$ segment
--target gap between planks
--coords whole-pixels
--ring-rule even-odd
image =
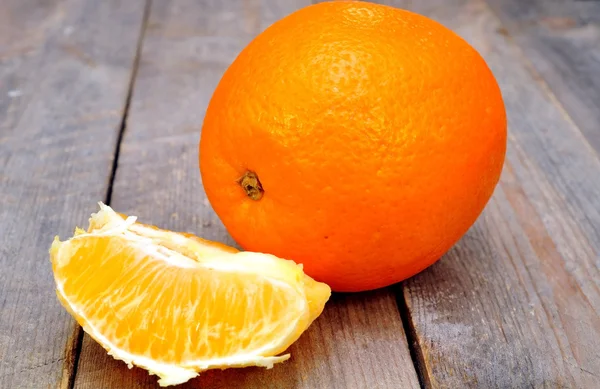
[[[126,127],[129,109],[140,61],[142,48],[149,17],[152,0],[146,0],[143,12],[143,18],[137,43],[135,56],[129,81],[128,88],[118,134],[115,144],[114,151],[114,156],[105,197],[105,204],[110,205],[113,189],[113,184],[117,171],[120,147]],[[60,384],[60,389],[74,389],[79,360],[83,343],[84,331],[80,325],[76,325],[71,337],[72,341],[67,343],[63,368],[63,378]]]
[[[414,325],[411,312],[408,307],[403,291],[404,287],[404,281],[394,287],[397,305],[407,342],[410,354],[417,376],[420,387],[423,389],[431,387],[431,383],[427,372],[425,360],[420,344],[421,343],[418,337],[418,334]]]

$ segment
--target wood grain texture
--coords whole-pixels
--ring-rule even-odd
[[[507,34],[517,42],[535,70],[551,90],[555,97],[564,107],[569,115],[581,130],[593,148],[600,154],[600,77],[600,2],[592,1],[556,0],[552,1],[542,0],[523,1],[515,0],[486,0],[490,7],[503,23],[503,33]]]
[[[68,236],[76,223],[83,223],[97,200],[105,200],[117,137],[129,84],[140,26],[140,12],[144,1],[75,1],[3,0],[0,4],[0,388],[24,389],[68,387],[72,377],[78,331],[75,323],[57,301],[47,251],[55,234]]]
[[[431,0],[426,2],[390,2],[436,19],[456,31],[477,48],[487,61],[501,85],[509,118],[509,145],[505,169],[493,199],[472,229],[440,262],[405,283],[402,296],[406,299],[411,338],[419,345],[416,352],[425,386],[433,388],[600,388],[600,275],[599,271],[600,235],[600,162],[584,138],[527,64],[522,52],[505,34],[502,26],[483,2],[476,0]]]
[[[233,244],[232,240],[212,210],[203,193],[198,164],[198,140],[205,109],[222,73],[248,41],[269,24],[306,3],[300,1],[184,1],[153,1],[130,108],[113,187],[112,204],[116,210],[140,216],[141,221],[176,230],[192,232],[207,238]],[[335,295],[328,304],[323,314],[290,350],[291,360],[270,370],[254,368],[206,372],[182,388],[338,388],[342,389],[383,388],[418,388],[418,380],[410,357],[393,291],[386,290],[358,295]],[[140,369],[129,370],[124,363],[113,360],[92,340],[85,335],[74,388],[153,388],[157,386],[155,377]]]

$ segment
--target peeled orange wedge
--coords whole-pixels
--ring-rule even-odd
[[[271,255],[238,251],[233,248],[190,235],[168,231],[137,223],[135,218],[122,216],[101,203],[101,211],[92,215],[88,232],[77,228],[73,237],[63,242],[56,237],[49,251],[59,300],[90,336],[98,342],[115,358],[125,362],[130,366],[139,366],[160,377],[159,384],[164,386],[182,383],[209,369],[251,366],[269,367],[290,357],[282,354],[321,313],[330,295],[330,287],[305,275],[300,265]]]

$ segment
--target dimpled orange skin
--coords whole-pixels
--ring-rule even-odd
[[[280,20],[256,37],[229,67],[217,87],[206,112],[200,140],[200,167],[207,198],[233,238],[245,249],[272,254],[304,264],[306,273],[338,291],[362,291],[390,285],[413,275],[434,263],[461,238],[481,213],[499,179],[506,151],[506,115],[501,93],[493,75],[479,54],[459,36],[426,17],[394,8],[362,2],[331,2],[306,7]],[[260,200],[252,200],[238,182],[249,170],[256,173],[264,191]]]

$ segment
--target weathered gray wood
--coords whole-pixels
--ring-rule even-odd
[[[523,52],[507,37],[503,28],[484,3],[478,0],[431,0],[426,2],[392,2],[433,18],[458,32],[480,51],[494,72],[502,88],[509,117],[509,144],[506,167],[496,193],[480,219],[459,244],[438,263],[405,283],[402,296],[406,299],[411,338],[419,345],[414,349],[426,387],[439,388],[585,388],[600,387],[600,278],[598,258],[600,247],[600,161],[578,129],[531,71]]]
[[[546,83],[580,129],[596,152],[600,152],[600,1],[546,0],[521,1],[516,0],[485,0],[502,21],[504,28],[501,32],[508,34],[521,46],[523,53],[531,63],[533,71]]]
[[[78,328],[56,299],[48,253],[54,235],[68,236],[74,225],[85,221],[85,215],[92,211],[96,201],[105,199],[112,167],[112,162],[132,69],[140,28],[143,0],[132,1],[4,0],[0,3],[0,388],[67,388],[71,383],[76,350]]]
[[[281,1],[207,1],[187,0],[178,2],[155,1],[152,5],[125,133],[121,147],[116,177],[113,188],[112,205],[119,211],[140,216],[140,220],[167,228],[192,232],[207,238],[232,243],[231,239],[205,199],[200,179],[197,150],[203,115],[209,99],[222,73],[247,42],[263,28],[304,3]],[[229,388],[418,388],[418,383],[409,353],[394,295],[390,289],[372,293],[334,296],[328,304],[324,313],[290,350],[293,359],[270,370],[254,368],[207,372],[183,387]],[[156,379],[140,369],[128,370],[125,364],[113,360],[86,335],[84,339],[75,388],[156,388]]]

